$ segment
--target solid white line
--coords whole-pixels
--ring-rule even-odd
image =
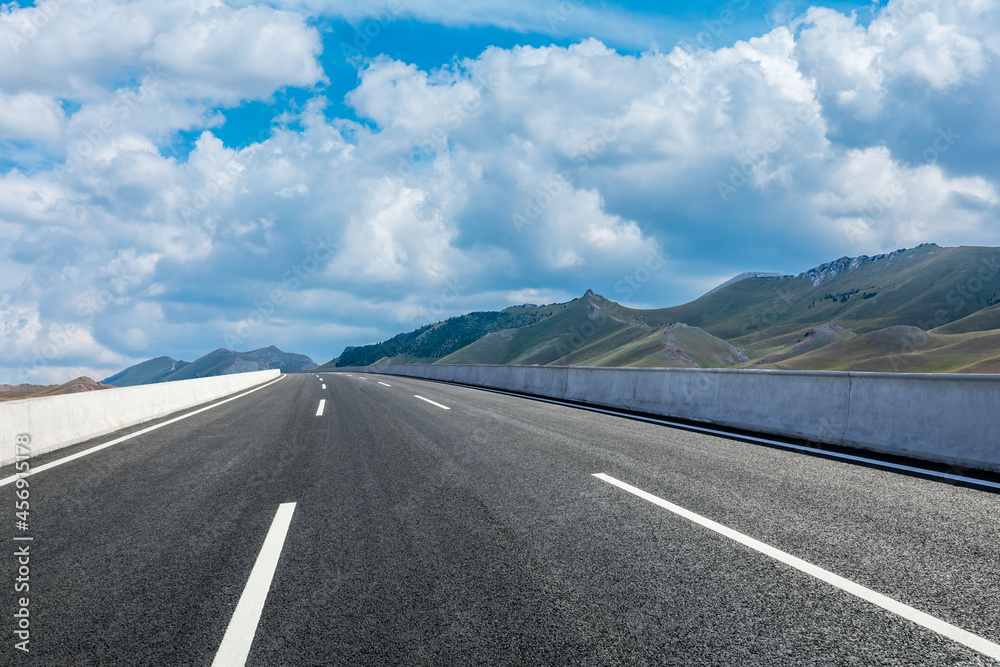
[[[379,381],[378,384],[388,387],[391,387],[392,385]]]
[[[805,452],[835,459],[851,461],[882,468],[910,472],[933,478],[945,479],[971,485],[996,489],[1000,489],[1000,483],[996,482],[876,459],[827,450],[770,439],[742,434],[690,424],[686,424],[669,420],[649,417],[548,398],[454,382],[440,381],[441,383],[464,387],[515,397],[563,406],[686,430],[734,439],[759,443],[795,451]]]
[[[284,374],[272,381],[241,394],[160,423],[108,442],[76,453],[66,457],[34,468],[24,476],[35,474],[83,457],[179,421],[214,408],[234,400],[241,398],[254,392],[267,387],[283,379]],[[10,484],[18,479],[17,475],[0,479],[0,487]]]
[[[275,516],[214,660],[213,667],[243,667],[246,662],[256,631],[296,505],[296,503],[280,504]]]
[[[994,659],[1000,660],[1000,645],[992,642],[831,572],[683,508],[633,486],[602,473],[597,472],[594,476],[704,527],[827,583],[855,596]]]
[[[438,407],[447,410],[452,409],[448,407],[436,402],[426,398],[418,395],[414,395],[414,397],[434,405]]]
[[[323,416],[324,411],[325,407],[326,399],[321,399],[315,416],[320,417],[318,416]]]

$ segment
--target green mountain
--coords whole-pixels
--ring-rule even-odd
[[[653,310],[631,309],[591,293],[564,304],[518,307],[495,313],[475,313],[455,318],[373,345],[351,348],[325,367],[395,363],[587,365],[666,367],[718,367],[919,372],[1000,372],[1000,248],[968,247],[947,248],[927,244],[872,257],[842,258],[794,276],[760,273],[743,274],[685,305]]]
[[[700,329],[647,316],[645,311],[629,309],[588,291],[583,297],[565,304],[549,316],[533,324],[515,329],[492,333],[444,357],[437,362],[442,364],[485,363],[493,364],[693,367],[731,365],[748,360],[736,348]]]
[[[315,367],[315,362],[305,355],[286,353],[274,346],[242,353],[220,348],[192,362],[177,361],[165,356],[146,361],[126,369],[104,380],[104,384],[113,384],[117,386],[130,386],[263,370],[277,369],[283,372],[296,372]]]
[[[380,363],[430,363],[466,346],[492,332],[528,326],[549,316],[560,308],[559,304],[541,307],[530,305],[514,306],[499,312],[474,312],[423,327],[412,332],[400,334],[382,343],[346,348],[341,356],[319,368],[338,366],[364,366]]]

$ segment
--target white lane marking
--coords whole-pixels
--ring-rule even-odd
[[[441,404],[434,401],[418,395],[414,395],[414,397],[434,405],[438,407],[446,410],[450,410],[451,408]]]
[[[392,385],[379,381],[378,384],[388,387],[391,387]]]
[[[33,475],[96,452],[187,418],[240,398],[267,387],[283,379],[284,374],[274,380],[244,393],[229,398],[214,404],[171,419],[108,442],[76,453],[66,457],[34,468],[28,473],[22,474],[22,476]],[[16,475],[0,479],[0,487],[13,483],[19,477]]]
[[[321,385],[321,387],[324,391],[327,388],[325,383]]]
[[[504,395],[579,409],[648,423],[652,423],[685,430],[719,436],[727,439],[760,443],[788,450],[806,452],[834,459],[851,461],[886,469],[910,472],[929,477],[950,480],[971,485],[1000,489],[1000,483],[986,480],[859,456],[795,444],[772,439],[752,436],[690,424],[626,413],[618,411],[514,392],[447,381],[436,381],[442,384],[464,387]]]
[[[594,473],[595,477],[631,493],[643,499],[794,568],[855,596],[994,659],[1000,660],[1000,645],[990,641],[831,572],[674,504],[603,473]]]
[[[318,416],[323,416],[324,411],[325,407],[326,399],[321,399],[315,416],[320,417]]]
[[[243,667],[247,659],[290,524],[297,503],[280,504],[275,516],[214,660],[213,667]]]

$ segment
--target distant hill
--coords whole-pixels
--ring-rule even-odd
[[[104,382],[118,386],[131,386],[154,383],[163,381],[165,377],[185,366],[189,362],[179,361],[166,356],[161,356],[130,367],[104,380]]]
[[[105,383],[99,383],[86,376],[82,376],[61,385],[37,385],[27,384],[11,385],[5,384],[0,386],[0,401],[42,397],[101,390],[113,387]]]
[[[308,356],[284,352],[274,346],[270,347],[242,353],[220,348],[192,362],[179,361],[168,357],[158,357],[128,368],[104,380],[117,386],[130,386],[263,370],[277,369],[283,372],[295,372],[305,370],[317,365]]]
[[[397,363],[515,364],[680,367],[714,367],[921,372],[1000,373],[1000,248],[972,247],[945,248],[928,244],[876,256],[844,257],[793,276],[765,273],[743,273],[688,304],[653,310],[633,310],[590,292],[565,304],[517,307],[496,313],[475,313],[450,319],[374,345],[350,348],[324,367]]]

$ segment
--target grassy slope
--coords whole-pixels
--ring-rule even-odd
[[[585,297],[571,301],[550,317],[526,327],[493,333],[441,359],[442,364],[466,363],[562,365],[675,367],[730,366],[740,361],[739,353],[726,343],[698,329],[684,326],[665,329],[666,321],[654,311],[642,311],[630,309],[588,292]]]
[[[943,372],[996,372],[1000,367],[1000,249],[975,247],[944,248],[926,245],[887,257],[855,263],[852,269],[847,262],[833,263],[817,286],[814,276],[776,280],[748,279],[733,283],[682,306],[646,311],[633,310],[589,293],[584,298],[548,307],[545,316],[516,327],[500,327],[463,346],[453,346],[437,363],[561,364],[581,365],[743,367],[836,370],[886,370]],[[393,359],[405,362],[435,360],[431,355],[404,354]],[[665,331],[663,327],[675,323],[690,324]],[[743,364],[736,347],[750,358]]]
[[[996,304],[958,320],[933,329],[934,333],[956,334],[1000,329],[1000,304]]]
[[[825,370],[894,372],[994,372],[987,369],[1000,367],[1000,331],[976,332],[965,334],[941,334],[926,332],[916,327],[896,326],[868,333],[774,364],[774,368],[794,370],[820,369]]]
[[[829,345],[854,338],[857,335],[840,325],[824,324],[817,327],[795,332],[781,336],[777,336],[769,340],[770,344],[783,346],[767,355],[745,364],[749,368],[766,368],[790,358],[796,357]]]
[[[515,306],[499,311],[475,312],[456,317],[395,336],[381,343],[347,348],[339,357],[318,367],[322,369],[343,366],[354,366],[391,363],[431,363],[493,332],[525,326],[543,320],[561,309],[562,303],[543,306]]]
[[[941,248],[929,246],[910,250],[895,257],[867,263],[853,271],[845,271],[814,286],[810,280],[801,278],[774,281],[757,279],[744,280],[685,305],[654,312],[701,328],[740,347],[752,359],[776,353],[788,344],[780,338],[826,323],[840,324],[859,334],[896,325],[919,326],[926,329],[966,317],[987,305],[1000,294],[1000,249],[971,247]],[[990,279],[979,281],[980,270]],[[866,300],[863,295],[875,292]],[[980,288],[973,292],[969,285]]]
[[[188,364],[165,377],[164,381],[171,381],[196,378],[217,376],[230,367],[239,355],[237,352],[220,348]]]

